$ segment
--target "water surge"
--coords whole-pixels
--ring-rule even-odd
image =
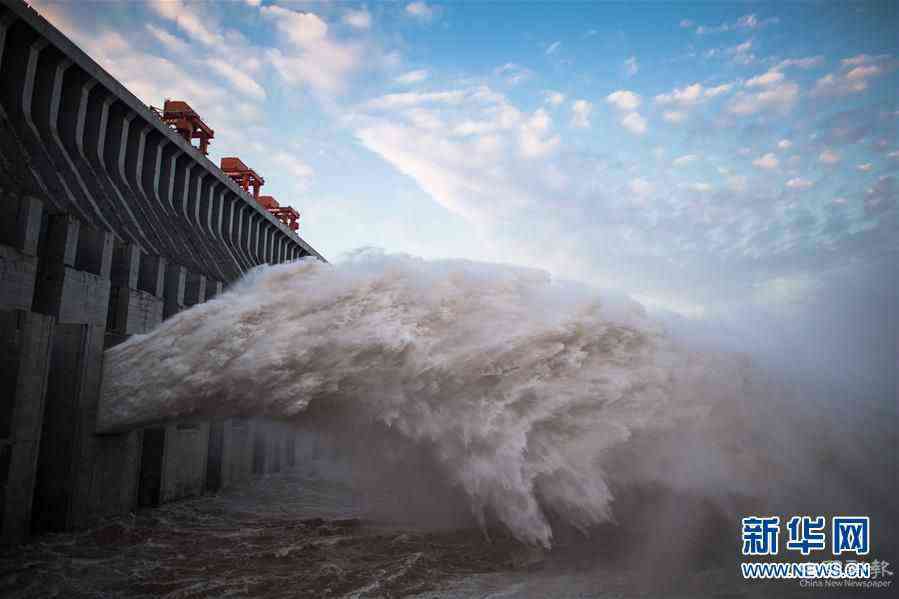
[[[430,455],[441,479],[463,496],[478,522],[498,521],[522,541],[549,547],[555,521],[583,530],[612,518],[609,466],[602,459],[634,438],[702,422],[717,408],[747,401],[749,370],[746,360],[736,355],[693,350],[674,340],[634,302],[553,280],[540,271],[460,261],[431,261],[362,251],[337,265],[308,260],[256,269],[221,296],[177,315],[147,335],[136,337],[106,352],[104,396],[99,415],[100,429],[113,431],[178,417],[265,415],[302,420],[311,412],[327,414],[331,423],[345,418],[378,426]],[[638,472],[640,463],[621,465],[620,455],[615,468]]]

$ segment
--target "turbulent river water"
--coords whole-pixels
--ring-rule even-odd
[[[555,280],[539,271],[460,261],[434,261],[363,251],[336,266],[308,260],[254,270],[225,294],[171,318],[150,334],[136,337],[106,352],[105,397],[99,416],[101,430],[114,431],[172,418],[264,415],[293,420],[315,447],[308,463],[318,464],[315,477],[278,483],[277,504],[290,505],[337,479],[352,499],[347,510],[332,513],[341,499],[272,512],[259,507],[235,510],[215,498],[162,509],[155,518],[190,513],[170,528],[205,526],[209,508],[229,522],[214,520],[215,539],[245,543],[249,552],[259,529],[273,538],[256,548],[269,557],[257,577],[287,581],[303,592],[352,596],[618,596],[666,589],[662,596],[766,596],[764,584],[749,588],[733,577],[739,557],[739,515],[747,513],[829,513],[841,510],[889,516],[894,482],[869,474],[896,462],[885,449],[896,437],[874,426],[851,446],[837,442],[842,427],[875,424],[884,408],[871,398],[854,398],[853,410],[808,395],[834,393],[819,382],[797,385],[759,367],[750,356],[720,349],[658,323],[633,301]],[[315,543],[327,545],[339,558],[309,561]],[[123,532],[153,546],[147,522],[139,533]],[[270,570],[293,556],[295,569]],[[282,597],[278,585],[256,594]],[[346,518],[361,518],[368,525],[350,526]],[[801,589],[778,586],[780,597]],[[333,519],[318,524],[301,521],[317,517]],[[160,560],[149,548],[141,559]]]

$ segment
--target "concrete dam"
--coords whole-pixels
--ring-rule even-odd
[[[206,157],[206,145],[215,132],[184,102],[169,102],[158,112],[145,105],[29,6],[18,0],[0,0],[0,346],[0,536],[3,544],[19,544],[32,533],[80,529],[97,519],[212,491],[295,464],[294,434],[286,423],[254,417],[170,422],[117,434],[96,434],[96,416],[103,397],[103,351],[135,335],[145,333],[180,311],[212,298],[254,266],[321,256],[297,234],[296,212],[259,193],[264,180],[237,158],[226,158],[217,166]]]

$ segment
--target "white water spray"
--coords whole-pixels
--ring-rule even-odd
[[[100,430],[113,431],[174,417],[249,414],[301,418],[307,409],[349,414],[382,424],[432,453],[448,483],[464,491],[478,520],[495,517],[524,542],[551,544],[550,514],[582,529],[608,519],[612,494],[597,462],[607,450],[626,442],[634,432],[668,427],[682,420],[696,421],[706,415],[708,406],[743,394],[741,361],[726,356],[701,354],[680,348],[632,302],[597,295],[576,286],[556,283],[543,272],[460,261],[430,261],[363,251],[337,266],[308,260],[257,269],[222,296],[178,314],[147,335],[136,337],[106,352],[105,395],[99,414]]]

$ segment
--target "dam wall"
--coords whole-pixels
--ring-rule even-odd
[[[147,333],[166,319],[194,305],[213,300],[250,268],[311,256],[324,258],[263,205],[27,5],[17,0],[0,0],[0,377],[0,543],[15,545],[34,533],[84,528],[99,518],[224,489],[295,465],[295,432],[285,424],[258,418],[170,422],[116,434],[96,434],[97,409],[103,399],[103,351],[136,335]]]

